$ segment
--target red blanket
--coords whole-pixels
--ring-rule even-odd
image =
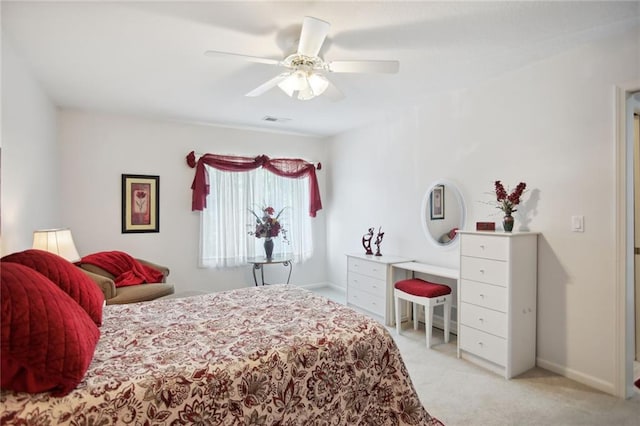
[[[161,282],[164,276],[162,272],[141,263],[128,254],[120,251],[107,251],[95,253],[81,258],[81,263],[85,263],[94,265],[103,269],[111,274],[115,277],[114,282],[116,287],[135,285],[145,283],[156,283]]]

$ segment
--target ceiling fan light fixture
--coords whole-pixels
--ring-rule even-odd
[[[308,83],[315,96],[320,96],[327,88],[330,82],[323,75],[316,73],[312,73],[308,78]]]
[[[302,100],[308,100],[320,95],[326,90],[329,84],[328,80],[323,75],[302,70],[296,70],[278,84],[278,87],[286,93],[289,97],[293,97],[297,91],[297,99]]]
[[[296,70],[281,82],[277,85],[289,96],[292,97],[294,92],[305,90],[309,85],[307,81],[306,74],[300,70]]]

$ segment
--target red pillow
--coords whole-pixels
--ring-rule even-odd
[[[52,391],[53,396],[64,396],[73,390],[82,380],[92,360],[96,345],[100,336],[99,329],[84,310],[68,295],[43,275],[23,265],[2,261],[0,278],[1,328],[0,386],[4,389],[33,393]]]
[[[98,326],[102,326],[102,313],[104,302],[104,295],[101,290],[92,279],[84,273],[76,266],[65,259],[59,256],[49,252],[41,250],[30,249],[22,252],[14,253],[6,256],[1,259],[4,262],[10,262],[22,264],[31,268],[42,274],[63,290],[84,309]]]

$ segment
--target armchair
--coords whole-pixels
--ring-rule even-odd
[[[91,278],[101,289],[104,294],[107,305],[114,304],[123,304],[154,300],[174,293],[174,285],[166,283],[166,278],[169,274],[169,268],[141,259],[136,259],[138,262],[162,272],[163,277],[160,283],[156,283],[133,285],[121,287],[116,287],[114,282],[115,276],[100,267],[86,263],[79,264],[80,269]]]

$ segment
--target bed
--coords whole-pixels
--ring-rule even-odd
[[[398,349],[386,329],[372,319],[309,291],[287,284],[235,290],[190,297],[127,305],[111,305],[104,308],[99,340],[84,379],[66,396],[54,397],[47,393],[34,394],[1,390],[2,424],[149,425],[199,424],[204,425],[441,425],[423,407],[414,389]]]

